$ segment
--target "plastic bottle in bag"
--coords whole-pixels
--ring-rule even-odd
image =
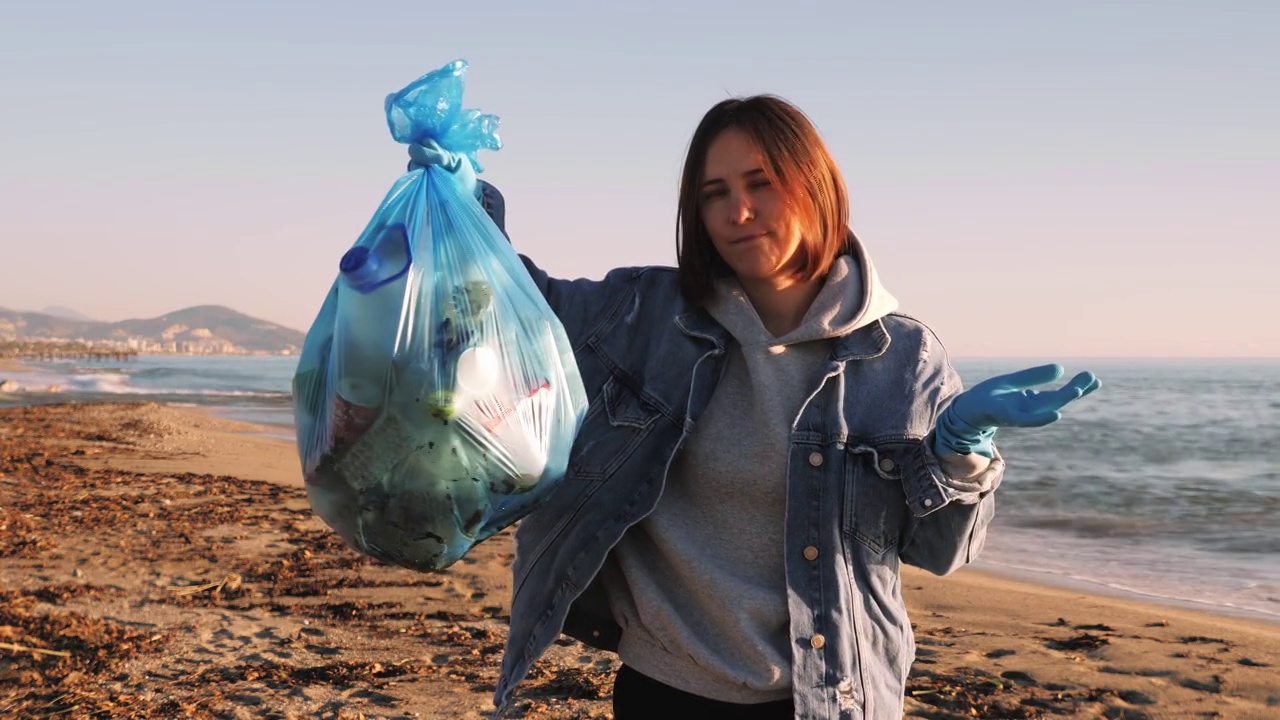
[[[336,384],[331,418],[333,426],[332,437],[335,445],[347,447],[356,440],[376,418],[384,403],[391,361],[396,349],[404,308],[411,258],[407,234],[403,225],[393,224],[376,233],[371,244],[354,246],[340,260],[335,334]]]

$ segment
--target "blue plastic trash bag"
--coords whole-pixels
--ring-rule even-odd
[[[312,508],[355,549],[387,562],[423,571],[446,569],[472,547],[527,514],[563,479],[571,446],[588,404],[566,334],[508,242],[478,202],[445,169],[430,166],[405,173],[395,183],[352,248],[340,259],[338,276],[306,338],[293,383],[297,443]],[[461,107],[465,61],[457,61],[424,76],[386,100],[387,120],[395,140],[403,143],[432,141],[474,160],[477,149],[500,149],[496,117]]]

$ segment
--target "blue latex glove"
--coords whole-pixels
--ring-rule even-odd
[[[469,158],[461,154],[451,152],[440,147],[436,142],[429,140],[421,144],[409,144],[408,149],[411,160],[408,166],[409,170],[432,166],[441,167],[449,171],[467,193],[478,198],[481,194],[475,170]]]
[[[992,439],[999,427],[1042,427],[1060,419],[1061,407],[1098,389],[1102,383],[1090,372],[1081,372],[1059,389],[1039,391],[1030,388],[1057,380],[1064,372],[1062,365],[1049,364],[987,379],[957,396],[941,415],[936,423],[934,449],[939,454],[950,453],[963,454],[976,453],[989,458],[993,457]]]

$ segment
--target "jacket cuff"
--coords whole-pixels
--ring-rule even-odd
[[[953,477],[944,470],[938,457],[932,449],[934,439],[932,434],[919,443],[915,451],[917,455],[912,471],[903,476],[904,490],[909,508],[915,516],[922,517],[932,513],[953,502],[965,505],[977,504],[983,497],[996,489],[1000,484],[1005,466],[1004,460],[993,446],[993,456],[985,469],[970,477]]]

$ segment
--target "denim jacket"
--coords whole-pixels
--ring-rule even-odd
[[[931,432],[938,413],[962,388],[943,347],[925,325],[905,315],[893,313],[834,341],[831,356],[794,422],[788,466],[784,551],[791,623],[793,693],[797,719],[886,720],[902,716],[905,682],[916,648],[902,596],[898,568],[904,562],[943,576],[974,559],[983,546],[1004,464],[999,455],[975,478],[949,478],[931,449]],[[614,651],[621,636],[596,577],[612,547],[656,506],[671,463],[711,398],[724,364],[730,335],[704,311],[684,301],[674,268],[618,268],[599,280],[552,279],[527,258],[522,258],[534,281],[566,329],[591,403],[560,487],[517,527],[510,629],[494,701],[502,718],[517,684],[562,632],[596,648]],[[505,216],[501,193],[482,182],[484,205],[501,228]]]

